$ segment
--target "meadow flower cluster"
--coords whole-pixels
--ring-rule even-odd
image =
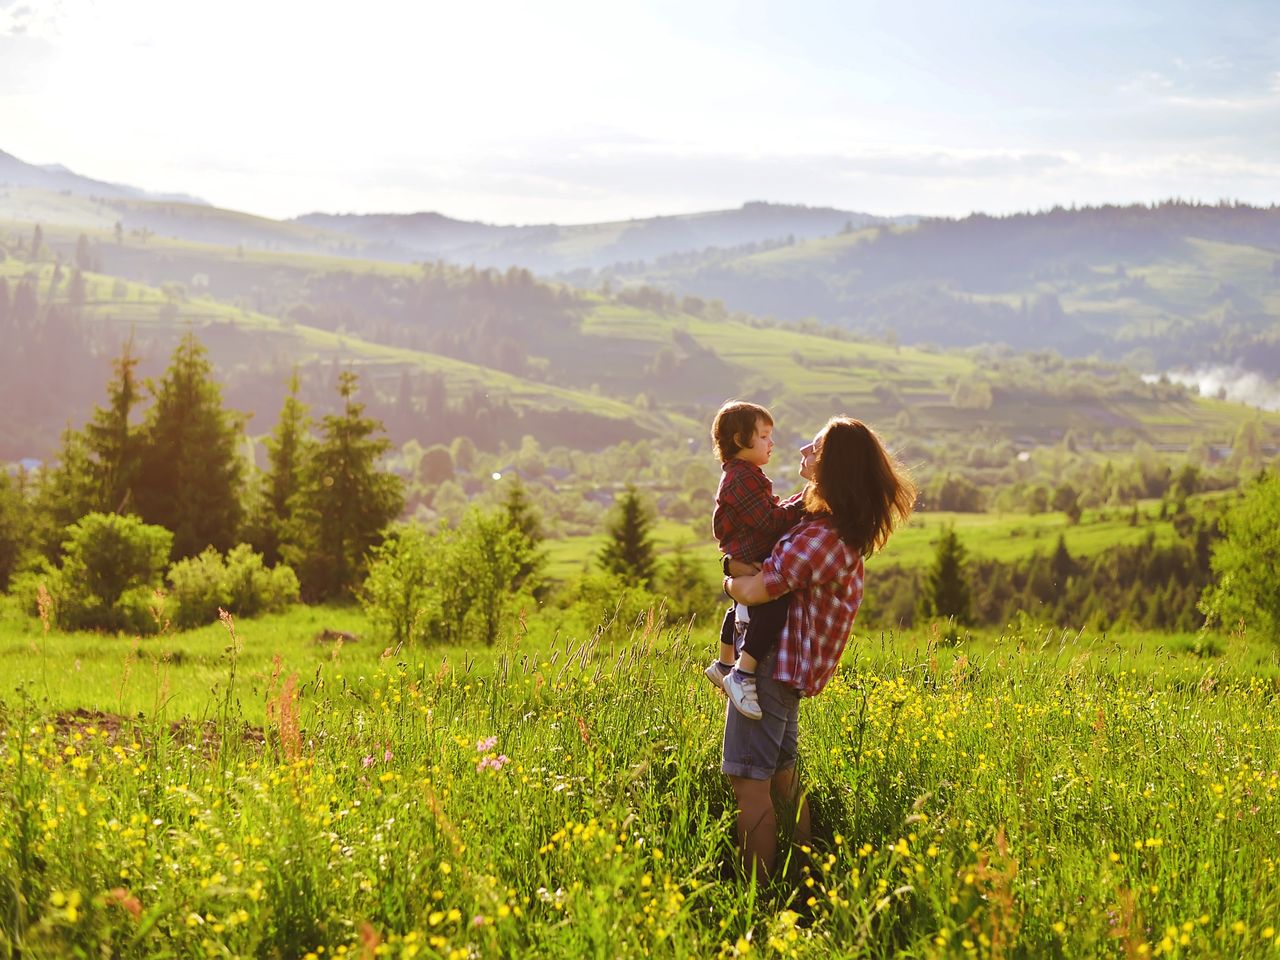
[[[328,663],[256,739],[229,728],[210,738],[145,719],[73,720],[18,695],[5,700],[0,749],[0,953],[39,957],[106,955],[377,957],[626,956],[1271,956],[1280,950],[1280,885],[1275,838],[1280,827],[1280,728],[1276,683],[1216,668],[1212,684],[1154,667],[1121,667],[1102,650],[1027,652],[1012,642],[984,654],[862,645],[823,695],[801,707],[801,771],[815,815],[813,843],[788,851],[780,879],[757,889],[736,876],[732,798],[718,768],[722,704],[698,684],[703,649],[683,635],[654,635],[638,649],[571,644],[534,654],[504,653],[487,669],[387,661],[368,678],[340,680]]]

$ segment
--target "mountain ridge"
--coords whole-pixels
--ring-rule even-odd
[[[82,196],[119,199],[143,199],[167,202],[177,202],[208,206],[207,201],[185,193],[158,193],[130,185],[95,179],[78,173],[59,163],[39,165],[26,162],[0,148],[0,186],[30,187],[59,191],[67,191]]]

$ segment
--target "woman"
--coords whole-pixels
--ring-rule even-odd
[[[766,880],[775,867],[777,840],[777,803],[794,810],[796,844],[810,841],[809,811],[795,772],[800,697],[818,695],[836,671],[863,596],[864,557],[881,548],[894,530],[910,516],[917,490],[907,470],[888,453],[872,429],[853,418],[835,417],[801,451],[800,475],[810,482],[803,494],[807,518],[782,537],[758,574],[725,578],[725,591],[736,601],[753,606],[789,593],[794,594],[776,651],[757,670],[757,693],[763,713],[761,720],[750,719],[727,707],[722,770],[730,779],[738,805],[738,838],[746,868]]]

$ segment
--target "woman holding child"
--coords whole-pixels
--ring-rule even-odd
[[[758,572],[725,578],[725,592],[737,602],[751,607],[790,596],[780,634],[757,660],[754,672],[730,672],[723,684],[733,697],[733,676],[750,681],[752,711],[744,711],[737,698],[726,710],[722,772],[729,776],[739,809],[738,835],[745,865],[765,880],[774,870],[777,848],[777,802],[794,814],[796,844],[809,842],[810,814],[796,775],[799,701],[821,692],[837,669],[863,595],[864,558],[883,546],[895,528],[909,517],[917,492],[908,471],[889,454],[871,428],[853,418],[835,417],[801,451],[800,475],[809,482],[802,495],[804,517],[780,537]]]

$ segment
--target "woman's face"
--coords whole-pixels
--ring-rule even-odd
[[[814,481],[814,473],[823,438],[823,433],[819,433],[811,442],[800,448],[801,462],[799,473],[801,477],[809,481]]]

